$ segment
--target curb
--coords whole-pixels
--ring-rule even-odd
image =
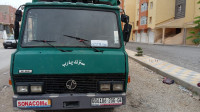
[[[173,75],[162,70],[153,66],[138,59],[128,54],[130,53],[127,52],[129,57],[137,62],[142,65],[155,72],[164,77],[167,77],[173,79],[177,84],[181,85],[191,91],[199,95],[200,95],[200,88],[192,84],[177,77],[173,76]]]
[[[165,46],[170,46],[183,47],[187,47],[196,48],[200,48],[200,46],[190,45],[172,45],[168,44],[156,43],[147,43],[133,42],[128,42],[131,43],[143,44],[148,45],[152,45]]]
[[[176,45],[164,44],[158,44],[154,43],[153,45],[164,46],[172,46],[181,47],[185,47],[196,48],[200,48],[200,46],[187,45]]]

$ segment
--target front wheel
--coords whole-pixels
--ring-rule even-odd
[[[7,49],[7,46],[4,46],[5,49]]]

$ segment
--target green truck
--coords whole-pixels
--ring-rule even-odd
[[[12,55],[10,69],[12,87],[14,92],[13,101],[13,106],[15,109],[34,110],[51,110],[74,109],[101,108],[113,108],[126,104],[126,96],[127,84],[129,79],[128,62],[128,57],[126,52],[124,43],[128,42],[132,26],[129,24],[129,18],[122,9],[119,8],[120,0],[33,0],[32,3],[27,3],[24,5],[20,6],[16,13],[14,35],[16,40],[18,40],[17,49]],[[122,23],[124,23],[122,31]]]

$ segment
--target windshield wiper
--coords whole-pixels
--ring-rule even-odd
[[[47,43],[48,45],[62,52],[71,52],[71,50],[66,50],[60,49],[53,45],[49,43],[52,42],[57,42],[55,41],[40,40],[33,40],[31,41],[40,42]]]
[[[104,52],[101,50],[99,50],[94,47],[93,47],[90,45],[84,42],[86,41],[90,41],[79,37],[76,37],[68,35],[63,35],[63,36],[75,39],[79,41],[80,42],[81,42],[86,46],[93,49],[95,52]]]

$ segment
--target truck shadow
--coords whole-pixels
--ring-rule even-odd
[[[108,109],[85,109],[71,110],[54,110],[52,111],[53,110],[49,111],[35,111],[38,112],[114,112],[114,108],[110,108]]]

